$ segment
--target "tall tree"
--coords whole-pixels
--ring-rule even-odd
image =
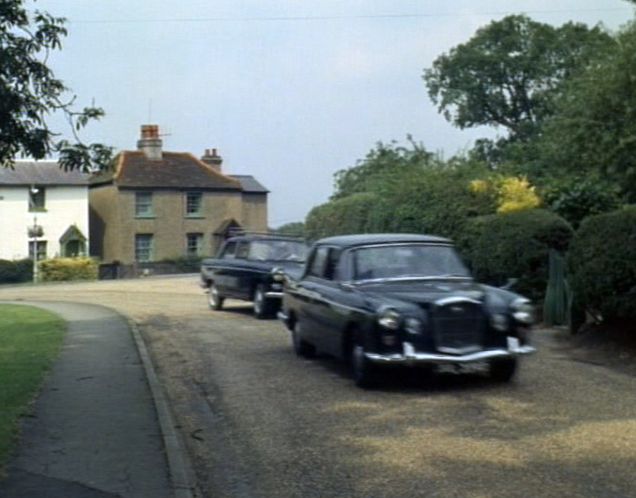
[[[592,56],[611,43],[612,38],[600,27],[589,28],[582,24],[569,23],[557,28],[550,25],[536,22],[523,15],[511,15],[483,27],[467,42],[438,57],[431,68],[425,70],[424,77],[430,96],[447,119],[460,128],[482,125],[501,126],[508,130],[511,139],[523,139],[532,135],[541,121],[551,113],[553,101],[563,82],[586,65]]]
[[[0,5],[0,166],[11,166],[15,157],[22,155],[40,159],[52,153],[59,153],[61,165],[66,169],[80,169],[87,170],[106,165],[112,152],[110,148],[100,144],[83,144],[76,134],[91,120],[103,116],[103,109],[88,106],[78,111],[73,108],[75,98],[47,65],[50,52],[61,49],[61,41],[67,34],[65,19],[38,11],[30,13],[26,10],[23,0],[1,0]],[[59,134],[50,129],[47,120],[54,112],[61,112],[66,116],[75,139],[75,143],[60,138]]]

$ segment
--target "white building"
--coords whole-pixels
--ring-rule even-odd
[[[75,171],[64,172],[55,161],[16,161],[14,169],[0,167],[0,259],[14,260],[31,257],[34,245],[38,247],[38,259],[71,256],[86,255],[88,249],[89,219],[88,192],[88,175]]]

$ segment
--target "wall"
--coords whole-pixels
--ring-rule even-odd
[[[253,194],[245,193],[243,197],[242,215],[241,219],[236,218],[246,230],[261,232],[264,232],[268,230],[267,216],[267,194]]]
[[[37,224],[42,226],[45,234],[37,240],[47,241],[47,257],[54,257],[61,253],[59,239],[70,226],[75,224],[85,236],[89,238],[88,215],[88,194],[87,187],[77,186],[45,186],[45,212],[29,212],[29,187],[14,186],[16,187],[0,187],[0,259],[19,259],[28,257],[28,241],[27,228],[34,224],[34,216],[37,217]]]

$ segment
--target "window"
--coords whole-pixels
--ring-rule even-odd
[[[135,217],[153,217],[153,196],[152,192],[135,192]]]
[[[187,256],[199,256],[201,253],[203,242],[203,234],[199,233],[189,233],[186,237],[186,252]]]
[[[234,259],[235,257],[236,246],[236,242],[229,242],[225,247],[221,255],[221,259]]]
[[[135,257],[136,261],[141,262],[147,262],[152,261],[153,257],[153,234],[136,234],[135,239]]]
[[[238,245],[236,252],[236,258],[239,259],[247,259],[249,254],[250,248],[249,244],[247,242],[243,242]]]
[[[329,248],[324,246],[316,249],[309,270],[309,275],[322,278],[324,274],[326,266]]]
[[[187,192],[186,195],[186,217],[200,217],[202,208],[202,194],[199,192]]]
[[[40,186],[32,186],[29,191],[29,211],[34,212],[41,211],[45,211],[45,188]]]

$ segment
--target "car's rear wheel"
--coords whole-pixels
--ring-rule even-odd
[[[315,350],[314,346],[308,343],[302,339],[302,335],[300,321],[297,320],[294,325],[291,331],[293,349],[297,356],[309,358],[315,356]]]
[[[517,361],[516,357],[511,359],[495,360],[490,361],[489,374],[492,379],[497,382],[507,382],[511,381],[515,374],[517,370]]]
[[[377,383],[376,373],[373,365],[366,357],[364,347],[360,344],[354,344],[351,353],[351,368],[354,381],[357,386],[363,388],[371,388]]]
[[[265,294],[266,292],[265,287],[261,284],[256,287],[254,294],[253,301],[253,307],[254,313],[257,318],[262,319],[269,317],[273,314],[273,306],[271,300],[267,298]]]
[[[208,303],[210,308],[214,310],[221,310],[223,305],[224,299],[219,293],[217,286],[213,284],[209,287],[208,294]]]

